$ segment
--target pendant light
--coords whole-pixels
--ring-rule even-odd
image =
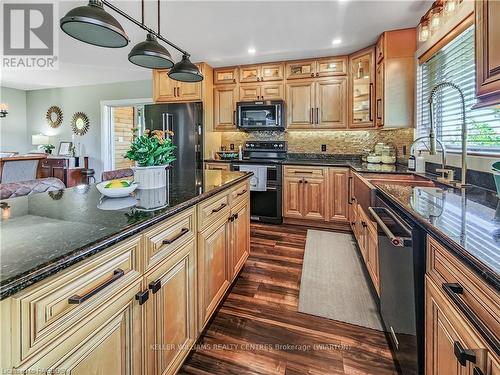
[[[171,79],[183,82],[198,82],[203,80],[203,76],[196,65],[193,64],[189,59],[189,55],[183,53],[182,60],[176,63],[173,67],[168,73],[168,75]]]
[[[145,41],[136,44],[130,52],[128,56],[129,61],[134,64],[143,67],[152,69],[169,68],[173,67],[174,63],[170,54],[166,48],[159,44],[156,37],[152,33],[148,33]],[[160,3],[158,0],[158,29],[157,33],[160,34]],[[144,26],[144,0],[141,0],[141,5],[142,17],[141,22]]]
[[[69,11],[60,21],[60,26],[63,31],[70,36],[78,40],[97,46],[113,48],[118,48],[126,46],[129,41],[127,36],[124,30],[120,24],[114,17],[104,10],[101,0],[89,0],[88,5],[77,7]]]

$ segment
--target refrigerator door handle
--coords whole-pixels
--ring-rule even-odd
[[[171,113],[162,113],[162,128],[164,132],[167,131],[167,134],[164,135],[169,138],[170,138],[170,134],[173,116]]]

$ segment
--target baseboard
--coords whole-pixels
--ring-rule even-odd
[[[341,231],[345,231],[352,232],[348,221],[329,221],[331,222],[302,219],[287,218],[283,218],[283,223],[286,224],[303,226],[320,228],[324,229],[328,229]]]

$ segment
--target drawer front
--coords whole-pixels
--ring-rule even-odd
[[[195,209],[194,207],[169,219],[164,222],[157,225],[144,234],[145,244],[145,249],[144,253],[145,259],[145,270],[149,270],[171,254],[178,248],[187,241],[193,238],[196,231],[195,216]]]
[[[229,171],[230,169],[230,164],[228,163],[205,163],[205,169],[214,170],[220,170]]]
[[[103,253],[98,254],[79,264],[17,294],[12,297],[13,310],[12,315],[12,347],[13,361],[16,366],[43,348],[60,335],[108,300],[113,295],[140,276],[140,236],[122,242]]]
[[[42,167],[47,168],[54,167],[54,168],[58,167],[63,168],[61,167],[65,167],[65,159],[46,159],[41,162]]]
[[[244,200],[249,199],[249,184],[250,183],[246,182],[244,183],[239,185],[232,189],[230,193],[230,203],[231,207],[234,207]]]
[[[198,230],[201,231],[215,221],[219,219],[223,216],[228,217],[230,207],[229,196],[227,192],[217,195],[198,205]]]
[[[326,177],[327,168],[320,167],[298,166],[284,166],[284,173],[286,176],[307,177]]]
[[[435,283],[446,296],[450,304],[462,313],[466,320],[472,319],[464,313],[457,304],[457,302],[467,306],[471,311],[491,332],[498,341],[500,330],[500,297],[498,293],[480,279],[476,274],[463,264],[456,257],[433,238],[428,235],[427,254],[427,274]],[[452,299],[445,289],[443,284],[448,284],[450,283],[458,284],[463,290],[463,292],[455,295],[457,301]],[[447,288],[448,292],[451,288]]]

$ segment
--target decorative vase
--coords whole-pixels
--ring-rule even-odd
[[[152,189],[165,187],[167,183],[166,178],[166,171],[167,165],[162,165],[160,166],[153,166],[143,167],[137,166],[132,168],[134,172],[134,181],[139,184],[138,189]]]

